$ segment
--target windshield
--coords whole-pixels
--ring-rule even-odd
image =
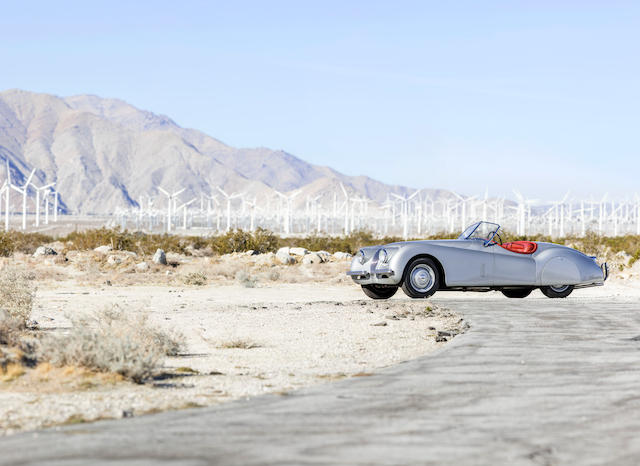
[[[494,223],[486,222],[477,222],[466,229],[458,238],[462,240],[467,239],[475,239],[482,240],[486,242],[491,241],[496,234],[500,228],[500,225]]]

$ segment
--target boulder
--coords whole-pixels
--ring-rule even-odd
[[[52,248],[44,246],[39,246],[36,250],[33,255],[33,257],[48,256],[53,255],[57,255],[57,252]]]
[[[313,252],[308,254],[303,257],[302,262],[304,264],[318,264],[323,262],[322,258],[316,253]]]
[[[289,254],[296,256],[304,256],[310,253],[309,252],[307,249],[300,247],[292,247],[294,248],[290,248]]]
[[[149,270],[149,264],[146,262],[143,262],[136,264],[135,269],[139,272],[145,272]]]
[[[328,262],[331,258],[332,257],[330,253],[328,251],[320,250],[322,251],[318,251],[314,254],[316,254],[321,257],[322,261],[324,262]]]
[[[157,250],[152,259],[155,264],[163,265],[167,265],[167,260],[165,252],[161,249],[157,249]]]
[[[287,253],[280,250],[276,253],[275,257],[277,262],[287,265],[292,264],[296,262],[294,257]]]
[[[290,247],[283,247],[277,250],[276,255],[279,254],[285,254],[290,255]]]
[[[113,250],[112,246],[108,245],[102,245],[104,246],[100,246],[94,249],[94,251],[102,254],[106,254],[112,251]]]
[[[335,252],[333,255],[334,258],[338,260],[348,260],[352,258],[352,255],[348,253],[342,252],[338,251],[340,252]]]

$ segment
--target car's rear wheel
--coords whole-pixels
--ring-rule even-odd
[[[372,284],[374,285],[362,285],[362,289],[365,295],[373,299],[388,299],[392,297],[396,293],[398,288],[395,286],[390,286],[378,285]]]
[[[518,288],[516,289],[505,289],[501,290],[502,294],[508,298],[524,298],[528,296],[532,291],[532,288]]]
[[[402,289],[405,294],[412,298],[426,298],[432,295],[438,290],[440,283],[440,275],[437,267],[433,260],[426,258],[418,258],[409,263],[406,269],[405,275],[402,284]]]
[[[561,286],[545,286],[540,288],[544,295],[550,298],[564,298],[570,295],[574,289],[574,285],[563,285]]]

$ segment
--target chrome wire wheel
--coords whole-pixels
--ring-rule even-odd
[[[411,284],[415,291],[421,293],[425,293],[429,291],[433,286],[436,278],[434,270],[430,266],[426,264],[418,264],[411,270],[410,277]]]
[[[406,295],[412,298],[426,298],[434,294],[440,287],[441,279],[439,269],[434,260],[426,257],[421,257],[413,260],[406,267],[402,283],[402,289]]]
[[[550,298],[564,298],[570,295],[574,289],[574,285],[551,285],[547,286],[542,286],[540,289],[544,295]]]
[[[549,288],[553,291],[557,293],[562,293],[566,291],[569,287],[569,285],[560,286],[556,286],[550,285]]]

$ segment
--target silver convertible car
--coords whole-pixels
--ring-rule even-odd
[[[603,285],[608,276],[607,264],[598,265],[595,257],[586,255],[574,249],[551,243],[524,241],[503,243],[499,233],[500,225],[488,222],[478,222],[468,227],[456,240],[409,241],[362,248],[356,254],[347,273],[356,283],[361,285],[365,294],[374,299],[386,299],[392,297],[399,287],[411,298],[427,298],[439,290],[480,291],[498,290],[510,298],[525,298],[537,287],[549,298],[565,298],[575,289]]]

